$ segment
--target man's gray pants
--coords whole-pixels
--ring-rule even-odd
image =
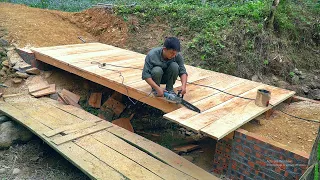
[[[161,85],[159,84],[166,84],[166,90],[169,91],[173,91],[173,85],[174,85],[179,73],[179,65],[175,62],[171,62],[167,69],[162,69],[162,68],[158,66],[154,67],[151,71],[152,78],[155,83],[159,86]]]

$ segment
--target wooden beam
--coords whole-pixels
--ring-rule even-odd
[[[36,59],[40,60],[46,63],[57,67],[92,81],[112,89],[121,93],[122,94],[129,96],[135,99],[150,105],[161,110],[165,112],[170,112],[179,108],[176,104],[170,103],[164,100],[164,99],[152,97],[147,97],[147,94],[143,92],[137,90],[130,87],[125,86],[121,85],[121,83],[95,75],[94,73],[90,73],[83,70],[72,67],[67,64],[60,61],[54,60],[52,60],[52,58],[42,54],[35,51],[34,51]]]

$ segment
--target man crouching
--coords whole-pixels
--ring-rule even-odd
[[[168,91],[170,93],[174,93],[173,86],[179,75],[182,83],[181,89],[181,93],[183,96],[186,92],[186,86],[188,74],[187,74],[182,55],[180,53],[180,41],[175,37],[168,37],[165,41],[163,47],[158,47],[151,50],[147,55],[145,59],[145,62],[142,74],[142,79],[146,81],[152,88],[152,92],[159,97],[163,97],[164,91]],[[166,88],[162,89],[159,84],[166,84]]]

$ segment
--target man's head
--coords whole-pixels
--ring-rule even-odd
[[[163,51],[163,55],[165,59],[170,59],[174,58],[177,54],[179,51],[180,53],[180,43],[179,39],[178,39],[175,37],[170,37],[166,38],[166,39],[164,43]]]

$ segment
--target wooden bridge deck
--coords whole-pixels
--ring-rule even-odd
[[[68,105],[63,105],[55,101],[48,98],[37,99],[31,98],[20,98],[19,101],[0,102],[0,112],[4,113],[29,129],[33,132],[92,179],[148,179],[152,180],[161,179],[188,179],[192,180],[199,179],[203,179],[210,180],[219,179],[171,151],[138,135],[112,124],[93,115],[81,109]]]
[[[200,114],[175,104],[170,103],[161,98],[150,96],[151,88],[146,82],[141,79],[141,74],[144,63],[145,55],[130,51],[99,43],[89,43],[87,44],[81,44],[61,46],[38,48],[31,49],[35,54],[36,59],[65,70],[110,88],[128,96],[162,110],[167,113],[164,117],[185,127],[208,135],[216,139],[220,139],[249,121],[270,109],[271,106],[265,108],[256,106],[254,102],[226,94],[214,89],[193,84],[188,83],[185,99],[200,108],[201,112]],[[228,75],[185,65],[189,76],[187,81],[203,85],[210,86],[229,93],[255,99],[257,89],[263,88],[271,91],[271,104],[275,106],[295,94],[295,92],[259,83]],[[91,62],[107,63],[105,69],[99,68],[97,64]],[[179,80],[175,83],[175,88],[179,88],[181,84]],[[121,77],[118,72],[121,72]]]

